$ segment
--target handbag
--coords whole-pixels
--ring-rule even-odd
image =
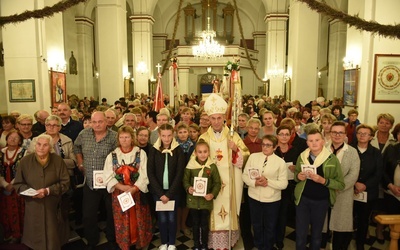
[[[75,167],[73,170],[73,174],[74,175],[70,176],[70,181],[72,189],[82,188],[85,185],[86,181],[86,176],[81,172],[77,166],[75,166]]]

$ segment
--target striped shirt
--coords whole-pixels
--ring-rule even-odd
[[[86,184],[89,188],[93,189],[93,170],[103,170],[104,168],[105,160],[109,153],[111,153],[117,146],[117,133],[109,129],[107,131],[107,135],[97,142],[92,128],[88,128],[81,131],[78,136],[74,143],[74,148],[73,150],[75,154],[83,154],[83,164],[85,168]]]

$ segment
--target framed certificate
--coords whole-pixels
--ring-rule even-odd
[[[96,189],[102,189],[106,188],[104,181],[104,179],[103,170],[94,170],[93,173],[93,188]]]
[[[259,169],[254,168],[250,168],[249,170],[248,168],[248,174],[251,180],[254,180],[260,176]]]
[[[203,177],[194,177],[194,187],[195,191],[193,192],[193,196],[205,196],[207,193],[207,187],[208,179]]]
[[[9,80],[9,101],[12,102],[36,102],[35,85],[35,80],[31,79],[23,79],[19,80]]]
[[[312,173],[315,174],[317,173],[316,168],[316,166],[312,165],[301,165],[302,172],[304,172],[309,180],[310,173],[311,175]]]
[[[130,192],[124,192],[117,196],[117,197],[122,210],[122,212],[124,212],[135,205],[135,203],[132,196]]]

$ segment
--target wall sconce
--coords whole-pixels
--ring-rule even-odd
[[[212,71],[212,67],[208,67],[206,68],[207,72],[207,73],[211,73]]]
[[[67,66],[67,64],[64,58],[64,54],[63,51],[62,51],[57,48],[50,48],[47,54],[47,66],[54,71],[61,72],[66,72]],[[43,60],[44,62],[46,61],[44,60]]]
[[[129,72],[128,71],[124,78],[125,79],[127,80],[131,78],[131,73]]]
[[[290,74],[286,72],[284,75],[284,79],[285,81],[290,80],[291,80],[291,75]]]
[[[343,61],[343,65],[344,69],[349,69],[354,68],[354,61],[353,59],[348,57],[344,57]]]
[[[317,74],[319,79],[320,77],[321,79],[321,72],[319,70]]]

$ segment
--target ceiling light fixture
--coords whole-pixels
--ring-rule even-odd
[[[143,59],[143,46],[141,46],[141,59],[138,63],[136,69],[137,72],[141,74],[145,74],[149,71],[148,70],[146,63]],[[140,19],[141,17],[140,25],[141,29],[140,34],[140,43],[143,44],[143,39],[142,41],[143,33],[143,18],[144,16],[142,14],[142,3],[140,3]]]
[[[209,0],[208,0],[207,7],[208,7],[207,12],[208,17],[207,18],[207,30],[203,30],[200,35],[202,39],[198,45],[192,47],[192,52],[194,56],[198,59],[215,59],[223,56],[224,54],[225,47],[221,45],[216,41],[213,39],[217,36],[215,31],[210,29],[210,17],[209,13],[210,9],[210,5]]]

